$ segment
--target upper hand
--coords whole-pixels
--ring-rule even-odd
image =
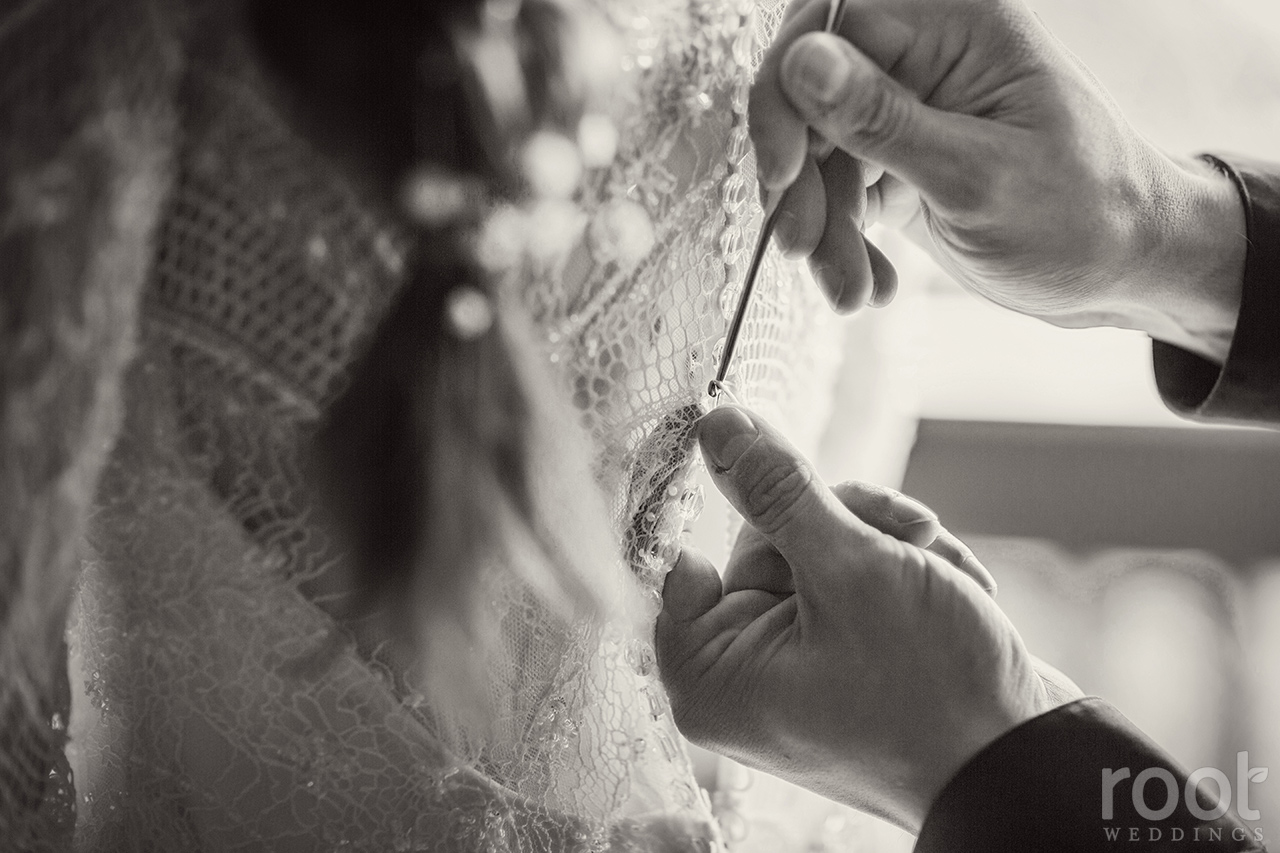
[[[893,224],[920,224],[936,257],[960,283],[999,304],[1065,326],[1113,325],[1136,328],[1221,361],[1234,327],[1245,249],[1242,205],[1229,181],[1200,160],[1173,161],[1133,130],[1099,83],[1018,0],[850,0],[838,35],[823,34],[826,0],[797,0],[760,69],[751,95],[750,124],[763,186],[772,191],[797,183],[787,197],[788,217],[779,223],[779,239],[792,253],[809,255],[820,283],[838,308],[854,311],[870,298],[865,287],[842,293],[851,279],[849,246],[858,244],[858,226],[880,217]],[[819,170],[810,152],[810,128],[841,150]]]
[[[809,464],[762,420],[735,407],[721,407],[703,418],[698,435],[715,481],[748,522],[723,581],[706,559],[688,549],[667,580],[656,633],[657,660],[680,728],[694,742],[915,830],[943,786],[975,753],[1013,727],[1052,706],[1017,632],[978,582],[933,551],[919,547],[938,535],[937,520],[922,516],[892,491],[843,487],[837,493],[823,485]],[[850,503],[864,515],[890,516],[885,534],[846,507]]]

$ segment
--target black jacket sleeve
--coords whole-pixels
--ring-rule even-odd
[[[997,853],[1001,851],[1103,851],[1116,850],[1217,853],[1265,850],[1263,836],[1228,813],[1215,817],[1213,786],[1202,784],[1196,798],[1198,814],[1188,805],[1184,789],[1189,775],[1113,708],[1097,699],[1075,702],[1023,724],[988,747],[960,771],[934,803],[916,845],[915,853]],[[1207,158],[1232,178],[1245,205],[1248,246],[1241,307],[1227,360],[1221,367],[1192,353],[1159,341],[1152,344],[1156,383],[1166,404],[1177,413],[1193,419],[1280,426],[1280,167],[1232,157],[1230,163],[1212,155]],[[1135,800],[1134,787],[1141,778],[1141,798]]]
[[[1082,699],[1034,719],[1006,734],[969,762],[946,787],[929,812],[914,853],[997,853],[1007,851],[1068,853],[1117,850],[1171,853],[1236,853],[1265,850],[1261,833],[1237,820],[1231,813],[1216,816],[1217,799],[1214,782],[1202,783],[1193,801],[1198,815],[1189,807],[1185,793],[1188,774],[1112,707],[1097,699]]]
[[[1280,426],[1280,165],[1262,163],[1232,156],[1230,163],[1213,155],[1206,157],[1233,180],[1245,206],[1248,247],[1241,305],[1236,328],[1225,365],[1221,367],[1196,355],[1162,342],[1153,343],[1153,363],[1158,387],[1166,405],[1179,414],[1192,419]]]

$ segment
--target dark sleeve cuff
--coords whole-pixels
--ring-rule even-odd
[[[1199,420],[1221,420],[1260,425],[1280,423],[1280,167],[1233,156],[1230,163],[1209,154],[1206,158],[1233,179],[1245,207],[1248,246],[1241,304],[1237,324],[1226,362],[1221,368],[1202,357],[1161,341],[1153,342],[1153,362],[1158,390],[1167,405],[1180,415]]]
[[[1200,786],[1197,804],[1202,816],[1194,815],[1184,800],[1187,774],[1115,709],[1099,699],[1082,699],[1034,719],[1006,734],[975,757],[947,786],[929,811],[914,853],[997,853],[1001,851],[1099,851],[1116,850],[1220,853],[1264,850],[1261,834],[1227,814],[1215,819],[1210,811],[1216,803],[1213,782]],[[1143,809],[1134,805],[1135,782],[1144,771],[1150,771],[1142,785]],[[1172,799],[1176,787],[1176,804],[1169,815],[1159,813]],[[1108,795],[1104,777],[1110,771],[1116,780]]]

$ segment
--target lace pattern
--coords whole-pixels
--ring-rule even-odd
[[[533,314],[545,331],[551,361],[561,367],[585,424],[598,442],[599,478],[611,500],[615,526],[641,579],[656,589],[673,562],[683,521],[700,510],[701,497],[688,483],[693,460],[688,427],[706,402],[703,392],[720,359],[726,322],[732,314],[761,217],[746,120],[749,84],[762,48],[778,25],[784,3],[661,0],[638,7],[599,2],[624,36],[629,77],[613,116],[623,142],[613,165],[594,176],[586,196],[582,239],[564,262],[525,290]],[[835,329],[800,267],[770,252],[728,383],[741,400],[788,426],[805,424],[801,438],[815,441],[836,363]]]
[[[149,239],[167,182],[168,140],[173,128],[168,99],[176,76],[168,41],[145,2],[84,2],[68,6],[47,2],[9,2],[0,9],[0,311],[0,623],[0,838],[15,850],[56,850],[68,844],[74,821],[73,791],[63,750],[69,709],[62,633],[77,566],[77,540],[85,525],[97,477],[120,420],[119,379],[130,354]]]
[[[345,382],[347,369],[402,285],[404,238],[277,116],[247,52],[210,4],[183,9],[201,45],[188,51],[176,183],[162,215],[153,270],[144,288],[140,350],[123,383],[126,420],[99,487],[70,633],[73,700],[70,756],[78,793],[77,848],[88,850],[710,850],[721,843],[656,677],[648,624],[597,629],[568,623],[540,602],[510,564],[477,567],[510,663],[488,685],[500,715],[485,729],[415,689],[413,679],[385,656],[380,637],[331,614],[322,588],[327,569],[342,558],[317,520],[299,473],[299,446]],[[640,5],[594,0],[622,34],[628,78],[614,116],[621,143],[613,164],[591,175],[579,206],[545,222],[578,235],[516,291],[544,338],[546,359],[561,377],[588,433],[614,531],[655,615],[661,579],[673,560],[683,519],[699,509],[690,436],[759,217],[745,122],[746,92],[762,38],[775,27],[782,3],[656,0]],[[818,297],[794,266],[770,257],[730,384],[739,396],[779,422],[819,423],[834,362],[821,342],[834,334]]]

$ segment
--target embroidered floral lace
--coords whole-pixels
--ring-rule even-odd
[[[315,517],[298,471],[298,445],[342,388],[352,360],[396,295],[404,265],[402,239],[280,119],[248,51],[212,3],[181,8],[146,0],[27,0],[0,6],[0,83],[5,189],[0,260],[23,259],[31,286],[66,296],[50,308],[63,329],[30,373],[53,383],[76,378],[80,396],[55,408],[36,382],[4,384],[8,448],[37,447],[42,436],[14,438],[13,415],[25,399],[40,402],[76,428],[62,466],[61,511],[33,511],[6,532],[82,541],[70,631],[70,757],[42,779],[44,761],[0,769],[5,820],[43,799],[37,823],[7,828],[43,836],[47,848],[81,850],[381,850],[404,851],[712,850],[722,843],[705,794],[696,785],[655,672],[648,631],[563,624],[513,573],[491,572],[486,589],[512,664],[492,678],[498,723],[481,733],[416,690],[378,652],[328,615],[312,584],[338,556]],[[613,163],[590,173],[581,205],[540,220],[547,242],[568,248],[519,286],[552,365],[588,429],[618,548],[647,593],[651,618],[684,521],[700,507],[688,430],[704,399],[760,217],[744,116],[749,77],[784,5],[774,0],[594,0],[622,37],[625,84],[611,116],[620,139]],[[737,396],[802,437],[821,424],[836,351],[819,295],[791,265],[769,256],[729,384]],[[67,707],[5,693],[1,711],[26,725],[45,756],[61,749]],[[71,581],[78,561],[22,545],[6,572]],[[23,667],[18,634],[5,637],[4,666]],[[136,350],[126,370],[124,345],[136,327]]]

